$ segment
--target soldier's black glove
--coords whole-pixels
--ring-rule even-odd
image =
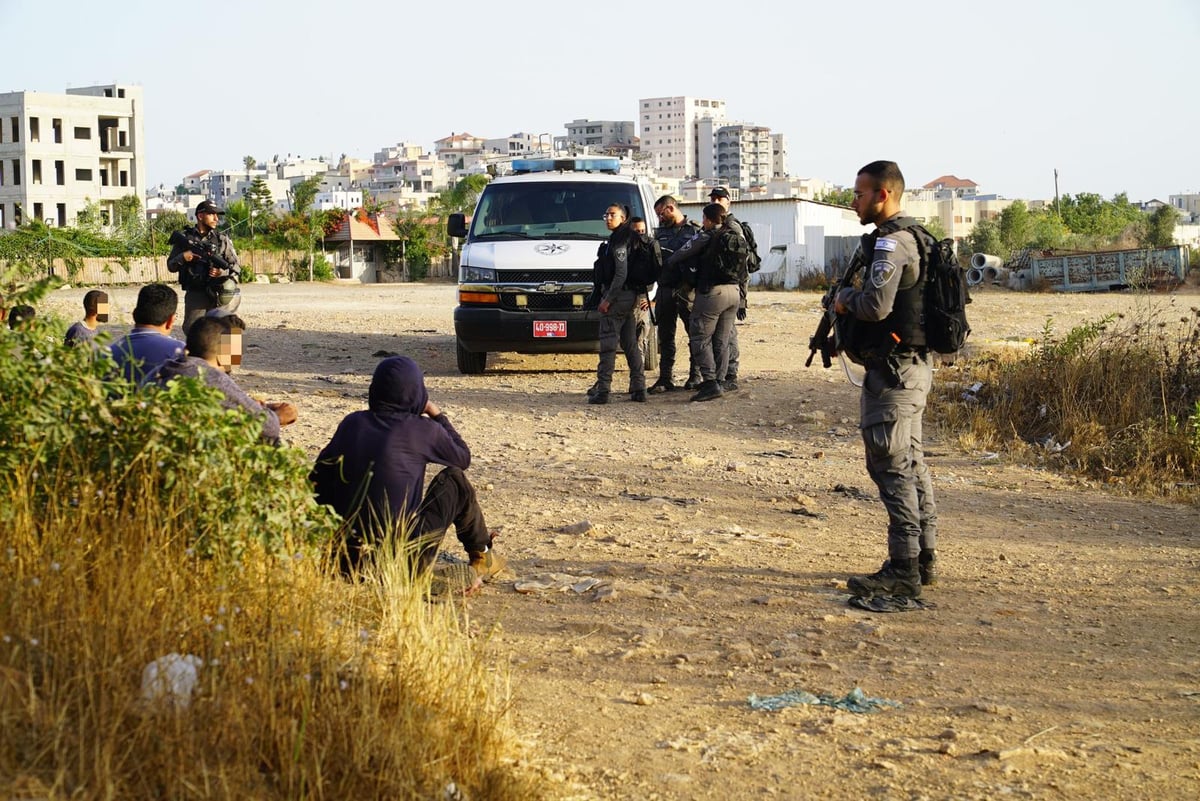
[[[747,316],[747,311],[746,307],[739,307],[736,313],[736,319],[739,321],[744,321]]]

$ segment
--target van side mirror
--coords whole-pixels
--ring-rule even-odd
[[[465,237],[467,234],[467,225],[465,213],[453,213],[448,216],[447,223],[447,235],[454,237]]]

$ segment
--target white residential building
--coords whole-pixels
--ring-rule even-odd
[[[635,121],[621,121],[577,119],[564,124],[567,132],[565,137],[554,137],[555,149],[567,151],[573,148],[586,148],[586,152],[617,152],[626,153],[631,152],[637,143]]]
[[[0,229],[11,229],[34,218],[59,227],[73,225],[89,203],[98,203],[102,223],[113,223],[118,201],[131,195],[141,202],[146,190],[142,87],[114,84],[68,89],[64,95],[39,92],[0,93]]]
[[[711,120],[713,125],[724,122],[726,113],[726,101],[684,96],[645,98],[639,100],[640,144],[641,152],[649,156],[654,169],[662,176],[680,179],[703,177],[698,158],[701,147],[712,148],[712,137],[698,138],[697,125],[701,120]]]
[[[1168,196],[1168,200],[1169,204],[1178,210],[1181,216],[1179,222],[1182,223],[1190,223],[1200,221],[1200,193],[1189,193],[1185,194],[1173,194]]]

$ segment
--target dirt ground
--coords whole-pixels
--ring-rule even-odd
[[[713,403],[689,404],[686,392],[592,407],[584,403],[595,357],[492,355],[485,375],[461,376],[455,369],[452,284],[346,286],[248,285],[241,311],[249,324],[244,365],[235,376],[246,389],[297,403],[301,416],[285,437],[314,457],[345,413],[365,407],[370,373],[383,352],[411,355],[426,369],[430,393],[474,449],[473,477],[491,526],[504,526],[500,546],[512,573],[469,601],[469,615],[511,673],[512,713],[534,763],[576,799],[900,798],[1197,798],[1200,794],[1200,540],[1196,507],[1121,496],[992,454],[962,450],[946,435],[927,441],[940,510],[940,585],[926,591],[936,608],[914,613],[873,615],[846,606],[845,576],[876,569],[885,555],[885,515],[863,466],[855,392],[840,371],[802,367],[819,309],[815,293],[752,293],[750,318],[740,326],[742,390]],[[1058,330],[1147,302],[1125,294],[1059,296],[988,289],[970,307],[975,348],[1011,348],[1040,333],[1048,315]],[[901,704],[865,715],[821,705],[758,711],[747,700],[798,690],[841,697],[854,689]],[[84,289],[62,290],[44,304],[74,318]],[[114,291],[114,321],[127,322],[136,289]],[[1196,305],[1195,292],[1156,304]]]

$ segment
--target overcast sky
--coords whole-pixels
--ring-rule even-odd
[[[731,119],[769,127],[787,137],[790,174],[849,185],[863,163],[882,157],[898,161],[911,187],[948,173],[976,181],[982,190],[1014,198],[1052,198],[1056,168],[1061,192],[1127,193],[1135,201],[1200,190],[1200,6],[1198,0],[998,0],[985,5],[965,0],[782,2],[777,0],[563,3],[452,2],[447,4],[314,0],[39,2],[0,0],[3,52],[0,91],[63,92],[66,88],[117,82],[144,87],[147,181],[172,185],[196,169],[236,169],[244,156],[369,157],[383,146],[409,140],[432,150],[434,140],[458,131],[492,139],[517,132],[565,134],[564,124],[577,118],[638,120],[638,98],[681,95],[724,99]]]

